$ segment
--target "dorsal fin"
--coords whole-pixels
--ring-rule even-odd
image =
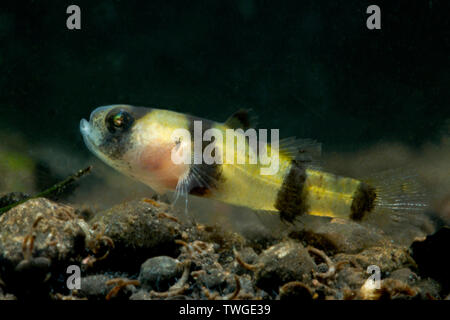
[[[280,140],[279,147],[280,153],[290,158],[310,167],[314,169],[320,169],[321,165],[321,158],[322,144],[314,140],[310,139],[298,139],[294,137],[291,137]]]
[[[231,129],[241,129],[246,130],[253,127],[253,122],[251,118],[250,117],[250,110],[246,109],[240,109],[231,115],[231,116],[223,123]]]

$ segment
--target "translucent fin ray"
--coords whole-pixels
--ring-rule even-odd
[[[321,169],[321,164],[322,144],[312,139],[298,139],[295,137],[288,137],[290,138],[281,139],[279,145],[279,149],[280,153],[294,160],[296,160],[314,169]]]
[[[409,168],[401,168],[397,169],[392,169],[374,174],[362,180],[375,187],[377,193],[377,197],[374,204],[378,207],[389,209],[396,211],[422,211],[429,206],[429,194],[422,184],[420,183],[418,174]]]

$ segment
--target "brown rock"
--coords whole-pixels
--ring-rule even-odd
[[[390,272],[408,265],[414,264],[414,262],[410,256],[407,248],[392,246],[386,246],[369,248],[357,254],[337,254],[335,257],[336,262],[343,261],[348,261],[356,264],[364,270],[366,270],[369,265],[377,265],[382,273]]]
[[[319,248],[328,252],[341,253],[356,253],[361,251],[366,248],[385,243],[386,241],[380,231],[367,225],[348,220],[338,219],[327,220],[325,219],[315,219],[313,222],[305,226],[305,228],[301,231],[294,233],[295,237],[300,239],[315,247]]]
[[[109,255],[103,262],[111,268],[124,268],[124,270],[137,269],[133,271],[138,271],[141,264],[148,258],[158,255],[165,255],[173,257],[177,256],[179,252],[179,246],[175,242],[176,239],[180,239],[183,229],[180,223],[166,214],[167,204],[157,203],[154,201],[143,199],[123,203],[113,207],[94,216],[89,223],[98,234],[110,238],[114,244],[114,248],[111,248]]]
[[[74,261],[84,248],[85,231],[88,227],[84,220],[78,218],[73,208],[69,206],[56,203],[44,198],[36,198],[28,201],[4,213],[0,218],[0,259],[3,263],[3,267],[7,266],[14,267],[24,259],[22,251],[22,245],[26,236],[31,234],[32,228],[38,217],[42,217],[36,225],[33,232],[36,237],[34,241],[33,256],[38,256],[50,259],[52,263],[59,262],[69,262]]]
[[[256,286],[268,292],[278,291],[278,288],[284,284],[291,281],[302,281],[311,279],[311,271],[317,271],[317,267],[305,248],[300,243],[292,241],[286,241],[270,247],[259,256],[257,262],[262,267],[255,273]]]

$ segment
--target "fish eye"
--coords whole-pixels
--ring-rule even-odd
[[[123,110],[112,110],[106,117],[105,122],[106,120],[106,125],[109,131],[112,133],[116,132],[118,130],[122,131],[126,130],[130,128],[134,120],[131,114]]]

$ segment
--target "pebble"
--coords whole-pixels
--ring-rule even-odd
[[[175,283],[177,278],[181,276],[182,271],[181,263],[176,259],[166,256],[157,256],[159,257],[154,257],[147,260],[141,265],[140,271],[138,279],[144,289],[153,290],[160,292],[167,291],[169,287]]]
[[[292,241],[288,241],[274,245],[263,251],[256,261],[257,264],[261,265],[260,269],[256,271],[255,278],[257,287],[269,292],[277,291],[279,287],[288,282],[293,281],[303,281],[306,279],[311,279],[311,275],[312,271],[317,271],[317,267],[307,251],[300,243]]]

